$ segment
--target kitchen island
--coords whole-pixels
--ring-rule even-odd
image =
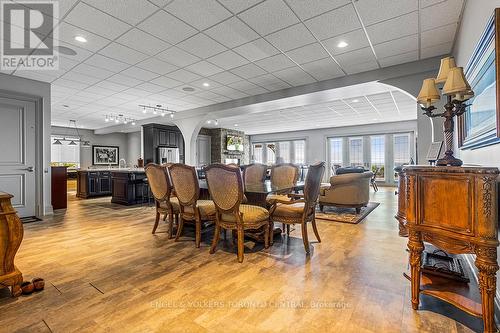
[[[143,202],[143,198],[148,196],[148,188],[145,172],[143,168],[105,168],[99,169],[78,170],[77,185],[77,197],[82,198],[89,198],[101,196],[111,195],[111,202],[126,205],[131,205]]]

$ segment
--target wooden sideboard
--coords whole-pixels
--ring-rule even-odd
[[[12,295],[16,297],[21,294],[21,290],[20,286],[23,280],[22,274],[14,264],[14,258],[23,238],[23,226],[16,212],[11,204],[12,195],[0,191],[0,287],[11,287]]]
[[[414,310],[419,308],[419,293],[427,294],[448,302],[474,316],[483,317],[485,332],[497,332],[494,317],[494,300],[496,289],[496,273],[499,268],[497,261],[498,234],[497,179],[499,172],[498,168],[462,167],[408,166],[403,169],[402,174],[404,178],[404,191],[399,191],[399,200],[405,203],[398,208],[405,210],[397,215],[401,217],[400,222],[408,233],[408,247],[410,254],[411,303]],[[425,241],[451,254],[476,254],[475,264],[479,273],[479,293],[471,292],[467,284],[433,276],[421,274],[422,255]]]

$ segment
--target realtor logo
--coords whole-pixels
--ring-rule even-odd
[[[58,57],[54,52],[54,42],[57,32],[54,18],[57,14],[58,2],[44,2],[40,1],[34,2],[30,1],[13,3],[9,1],[1,1],[1,64],[0,68],[3,70],[58,70]]]

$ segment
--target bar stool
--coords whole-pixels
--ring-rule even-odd
[[[150,191],[149,183],[147,178],[143,178],[141,181],[142,185],[142,204],[144,204],[146,198],[147,205],[150,206],[150,198],[151,200]]]

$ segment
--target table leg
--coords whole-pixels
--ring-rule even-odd
[[[419,306],[420,278],[421,276],[420,268],[421,270],[421,255],[424,249],[424,246],[420,232],[415,231],[411,230],[409,233],[408,249],[410,250],[411,281],[411,295],[412,309],[417,310]]]
[[[475,264],[479,272],[479,285],[482,302],[482,313],[484,325],[484,332],[488,333],[497,332],[494,316],[494,299],[496,291],[496,273],[499,268],[497,261],[497,249],[493,247],[484,247],[480,246],[475,249],[476,255],[476,259]]]

